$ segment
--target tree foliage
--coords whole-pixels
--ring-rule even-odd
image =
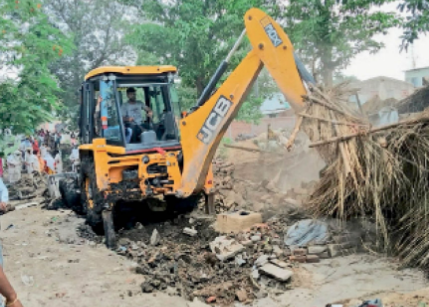
[[[407,49],[407,47],[420,37],[419,35],[429,32],[429,0],[406,0],[398,5],[399,11],[408,13],[407,17],[402,25],[404,32],[402,37],[403,39],[403,47]]]
[[[376,52],[384,45],[373,38],[377,34],[386,34],[387,29],[399,24],[399,18],[392,12],[384,12],[376,8],[386,3],[393,2],[394,0],[304,0],[290,0],[284,15],[287,32],[303,60],[310,66],[316,78],[329,85],[333,82],[334,73],[347,67],[355,56],[363,51]]]
[[[225,57],[244,28],[243,16],[250,7],[258,7],[264,9],[272,14],[278,14],[279,10],[275,0],[179,0],[172,2],[168,2],[160,0],[144,0],[137,2],[130,0],[123,0],[128,4],[132,3],[141,9],[142,19],[149,21],[135,28],[133,32],[128,36],[127,41],[138,51],[139,63],[148,63],[148,59],[152,63],[177,65],[182,82],[180,87],[189,94],[194,89],[196,98],[201,93],[218,66]],[[239,115],[247,120],[253,120],[248,114],[258,113],[262,97],[249,96]],[[240,62],[246,52],[250,50],[249,45],[245,43],[234,58],[231,64],[231,70]]]
[[[77,93],[85,75],[92,69],[104,65],[134,64],[133,54],[122,41],[130,23],[125,18],[130,17],[125,10],[124,6],[116,1],[100,0],[83,1],[67,0],[45,0],[45,11],[50,17],[50,21],[58,27],[72,42],[74,47],[71,54],[63,57],[51,65],[51,71],[56,75],[63,90],[61,97],[62,102],[65,106],[62,117],[70,118],[75,129],[77,124],[77,116],[79,107]]]
[[[0,121],[0,129],[12,128],[14,133],[23,133],[32,131],[41,123],[51,118],[51,114],[59,109],[58,98],[60,91],[56,80],[51,74],[48,67],[51,62],[68,53],[70,49],[70,44],[61,34],[58,30],[49,23],[47,17],[41,10],[42,5],[36,1],[30,0],[13,1],[9,0],[0,0],[0,48],[0,67],[5,78],[0,81],[0,113],[2,117]]]

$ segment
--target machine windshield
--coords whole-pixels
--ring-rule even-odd
[[[169,84],[119,84],[117,88],[120,108],[125,130],[126,144],[132,144],[145,143],[148,141],[161,141],[174,140],[178,138],[174,107],[170,102]]]

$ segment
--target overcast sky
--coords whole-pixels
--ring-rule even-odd
[[[415,60],[416,68],[429,66],[429,36],[424,36],[414,43],[413,50],[412,52],[409,48],[408,52],[402,51],[401,53],[399,47],[401,43],[400,37],[402,32],[398,29],[391,29],[386,36],[381,35],[376,38],[385,43],[385,48],[381,49],[377,54],[369,54],[369,52],[364,52],[355,57],[352,61],[350,66],[344,71],[344,74],[349,75],[353,75],[362,80],[378,76],[386,76],[402,80],[404,80],[404,71],[413,68],[413,54]]]
[[[386,76],[402,80],[404,80],[404,71],[409,69],[429,66],[429,35],[423,36],[414,43],[413,50],[404,51],[400,52],[400,48],[402,31],[396,28],[390,30],[387,35],[381,35],[374,37],[385,44],[385,48],[381,49],[377,54],[370,54],[366,52],[361,53],[352,60],[351,65],[343,73],[347,75],[353,75],[362,80],[378,76]],[[396,10],[399,1],[385,6],[382,10],[389,11]],[[413,67],[413,56],[415,60],[416,67]]]

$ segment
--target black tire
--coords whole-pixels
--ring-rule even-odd
[[[88,159],[82,163],[81,182],[81,200],[84,212],[86,216],[86,223],[92,227],[95,233],[100,235],[104,233],[102,214],[103,206],[101,194],[99,192],[96,184],[95,167],[94,162]]]
[[[198,194],[196,195],[191,195],[190,197],[182,199],[181,198],[177,198],[173,196],[168,198],[167,200],[168,206],[168,210],[176,212],[180,214],[185,214],[191,212],[197,207],[200,200],[202,196],[202,194]]]
[[[64,205],[79,214],[83,214],[83,207],[81,203],[81,199],[77,182],[73,179],[62,179],[59,183],[59,189],[63,202]]]

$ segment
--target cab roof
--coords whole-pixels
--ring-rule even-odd
[[[92,70],[85,76],[85,81],[92,77],[103,74],[110,73],[117,73],[127,75],[153,75],[171,72],[172,73],[177,73],[177,68],[173,66],[169,65],[163,65],[159,66],[105,66],[97,68]]]

